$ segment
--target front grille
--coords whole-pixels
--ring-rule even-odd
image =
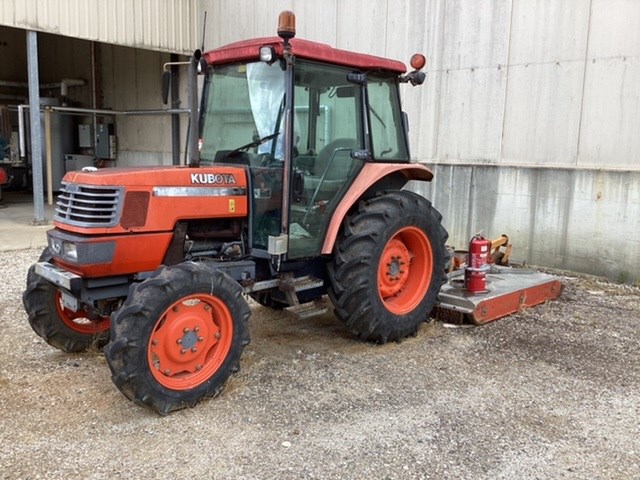
[[[85,227],[112,227],[118,225],[120,214],[124,189],[120,187],[108,187],[71,184],[63,182],[60,195],[59,195],[55,212],[54,220],[71,225]]]

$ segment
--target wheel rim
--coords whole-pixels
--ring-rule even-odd
[[[75,312],[63,306],[61,291],[57,290],[55,296],[54,300],[58,316],[65,326],[77,333],[85,335],[95,335],[102,332],[108,331],[110,327],[110,322],[109,317],[98,317],[95,319],[90,318],[88,312],[84,309]]]
[[[432,250],[430,242],[426,234],[419,228],[410,226],[401,229],[387,242],[382,253],[378,269],[378,293],[387,310],[398,315],[408,313],[417,307],[424,297],[431,282],[432,270]]]
[[[170,306],[162,315],[152,331],[148,349],[148,361],[150,370],[157,381],[164,387],[175,390],[185,390],[193,388],[207,381],[220,367],[229,353],[233,336],[233,318],[227,306],[218,298],[208,294],[198,294],[184,297]]]

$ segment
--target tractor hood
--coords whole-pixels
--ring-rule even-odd
[[[63,179],[61,193],[58,199],[54,223],[59,229],[82,234],[114,234],[132,232],[151,232],[172,231],[178,221],[238,217],[244,217],[248,213],[246,169],[225,164],[198,168],[178,167],[129,168],[108,168],[91,171],[76,171],[67,173]]]
[[[63,180],[64,184],[79,184],[101,186],[146,187],[203,185],[218,186],[235,186],[246,187],[246,174],[244,168],[224,165],[197,168],[169,166],[159,167],[104,168],[91,171],[73,171],[66,174]]]

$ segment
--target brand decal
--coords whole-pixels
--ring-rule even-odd
[[[191,173],[191,184],[236,184],[236,180],[234,175],[230,174],[210,173]]]

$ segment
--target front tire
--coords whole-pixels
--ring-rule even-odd
[[[100,349],[108,342],[110,325],[109,317],[93,316],[83,309],[75,312],[65,308],[62,302],[61,291],[54,285],[35,273],[35,266],[30,266],[27,277],[27,287],[23,294],[23,304],[28,316],[29,322],[34,331],[50,345],[63,351],[72,353],[85,351],[94,348]],[[52,256],[47,247],[40,256],[39,261],[51,262]]]
[[[239,362],[243,349],[249,343],[248,320],[251,311],[242,296],[241,286],[226,274],[198,263],[187,262],[174,266],[161,268],[145,281],[132,286],[123,307],[112,315],[111,341],[104,350],[112,375],[112,380],[122,393],[137,404],[150,408],[164,415],[174,410],[193,406],[201,399],[218,395],[229,376],[239,370]]]
[[[380,343],[395,341],[416,333],[420,324],[425,321],[436,302],[438,293],[445,280],[445,266],[448,255],[445,246],[448,234],[441,224],[441,216],[426,199],[410,191],[393,191],[360,203],[357,212],[347,218],[341,235],[338,239],[333,261],[328,267],[331,284],[328,292],[335,309],[336,316],[357,336],[364,340]]]

